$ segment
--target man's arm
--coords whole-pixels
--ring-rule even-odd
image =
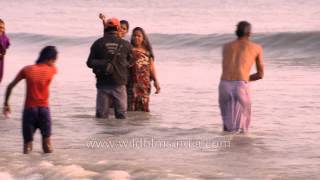
[[[126,44],[128,44],[127,49],[128,47],[127,61],[127,62],[130,68],[131,67],[133,66],[133,52],[132,45],[128,43]]]
[[[102,68],[106,67],[107,63],[107,61],[99,59],[96,58],[96,54],[94,50],[94,46],[95,46],[94,44],[91,48],[89,56],[87,60],[87,63],[86,63],[88,67],[93,69],[98,68]]]
[[[9,103],[9,99],[11,95],[12,90],[19,82],[19,81],[23,79],[22,71],[20,71],[20,72],[17,76],[8,86],[6,90],[5,97],[4,105],[3,110],[3,112],[6,116],[6,114],[11,112],[10,106]]]
[[[106,25],[107,18],[104,14],[100,13],[99,16],[99,17],[102,21],[104,27],[105,29]]]
[[[99,59],[91,59],[89,60],[88,58],[87,65],[88,67],[93,69],[98,68],[105,68],[107,65],[107,61]]]
[[[263,52],[262,54],[262,49],[260,49],[260,52],[256,58],[256,65],[257,73],[255,73],[251,75],[250,76],[250,81],[255,81],[263,78],[264,74],[263,55],[262,57]]]

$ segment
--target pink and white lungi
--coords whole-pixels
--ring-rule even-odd
[[[219,87],[219,102],[223,123],[224,131],[233,132],[247,132],[250,124],[251,116],[251,108],[250,87],[248,81],[241,81],[221,80]]]

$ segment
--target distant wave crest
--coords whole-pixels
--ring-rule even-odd
[[[253,35],[253,41],[260,43],[269,53],[277,54],[280,53],[301,53],[313,56],[319,56],[320,54],[319,47],[320,49],[320,31],[315,32],[295,32],[273,33],[262,33]],[[223,44],[234,39],[236,37],[232,34],[211,34],[207,35],[193,34],[149,34],[150,38],[153,45],[158,48],[178,49],[193,48],[201,50],[209,50],[221,48]],[[22,33],[13,33],[8,36],[20,43],[35,44],[39,43],[44,44],[48,44],[68,46],[90,46],[98,36],[84,37],[74,37],[54,36],[38,34]]]

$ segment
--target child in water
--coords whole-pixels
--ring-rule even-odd
[[[25,67],[19,72],[14,80],[8,85],[5,96],[4,106],[3,113],[6,115],[12,111],[9,104],[9,100],[12,90],[21,80],[26,79],[26,84],[27,92],[26,97],[22,120],[22,127],[24,143],[23,148],[23,153],[26,154],[30,153],[32,150],[32,145],[33,137],[35,132],[39,127],[42,137],[42,146],[44,153],[52,153],[51,138],[51,117],[49,107],[49,87],[52,80],[57,71],[55,64],[57,57],[57,49],[53,46],[47,46],[41,50],[39,57],[34,65],[30,65]]]

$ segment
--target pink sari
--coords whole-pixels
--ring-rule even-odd
[[[10,41],[8,37],[7,38],[6,34],[2,34],[4,35],[0,36],[0,54],[3,54],[0,57],[0,83],[2,80],[4,68],[4,56],[6,53],[6,51],[10,45]]]

